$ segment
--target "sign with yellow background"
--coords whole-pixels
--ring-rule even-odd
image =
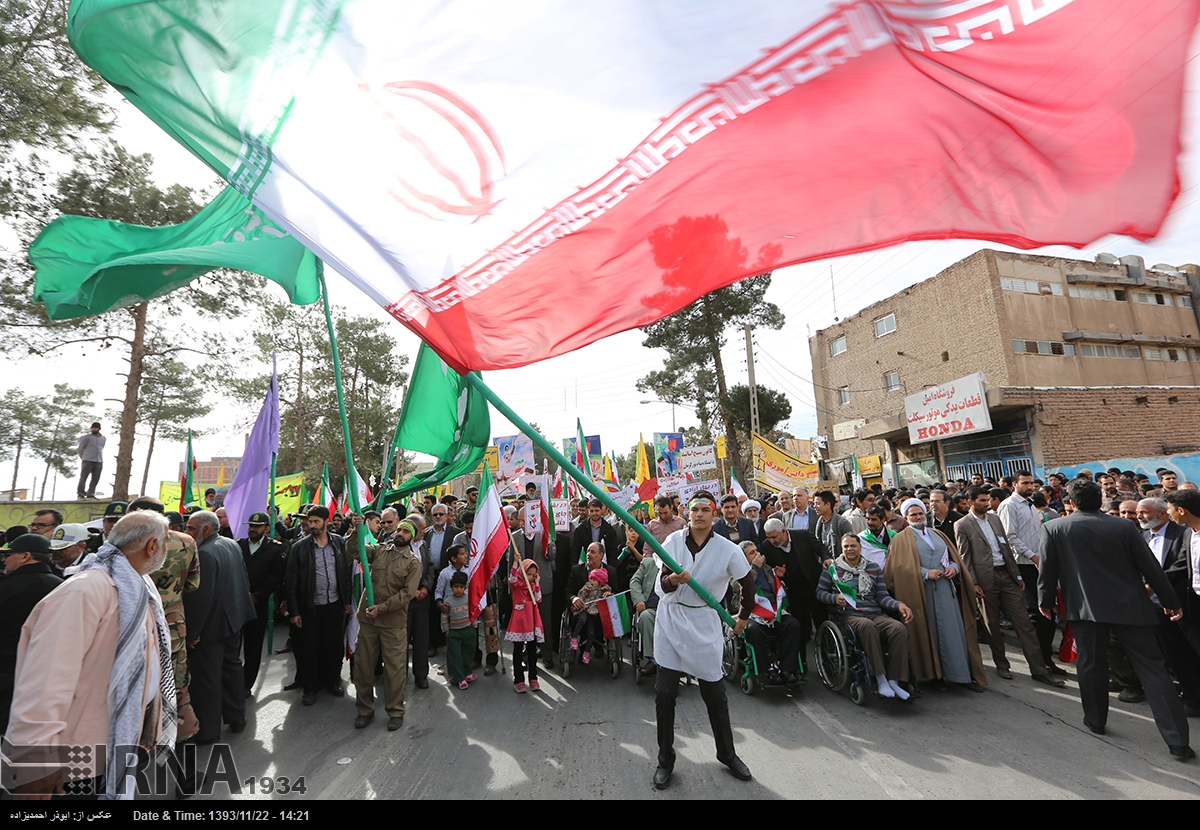
[[[757,485],[777,490],[789,489],[796,487],[814,488],[820,478],[818,465],[802,461],[756,433],[752,433],[752,459],[754,480]]]

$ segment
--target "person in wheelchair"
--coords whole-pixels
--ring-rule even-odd
[[[841,553],[821,575],[816,594],[818,599],[830,607],[834,617],[850,626],[867,658],[871,673],[876,678],[878,694],[882,697],[907,700],[911,695],[898,684],[907,682],[909,661],[908,634],[905,624],[912,620],[912,612],[908,606],[890,596],[878,565],[862,556],[861,540],[855,535],[846,533],[841,540]],[[885,612],[898,613],[904,622],[896,620]],[[886,668],[882,647],[884,643],[888,649]],[[843,587],[835,585],[832,570],[836,575],[836,579]]]
[[[649,676],[655,674],[656,670],[653,654],[654,626],[659,597],[655,589],[660,576],[660,566],[653,555],[647,551],[642,560],[630,584],[630,592],[637,618],[636,622],[643,662],[640,668],[642,674]]]
[[[760,671],[768,668],[769,646],[772,640],[777,644],[779,652],[779,677],[790,691],[798,688],[803,681],[799,671],[803,624],[789,612],[789,603],[784,581],[787,569],[785,565],[767,566],[764,555],[759,553],[753,541],[743,541],[740,545],[752,568],[755,578],[755,602],[745,634],[746,640],[754,649]]]
[[[584,648],[582,657],[584,663],[591,663],[591,645],[596,641],[591,635],[592,624],[596,632],[600,631],[598,609],[595,601],[588,605],[588,600],[599,599],[603,593],[592,588],[591,583],[598,578],[592,576],[599,570],[603,576],[603,590],[610,592],[607,587],[611,582],[611,573],[603,564],[604,550],[600,543],[595,542],[586,547],[586,561],[571,568],[567,589],[572,616],[570,620],[572,635],[569,647],[573,651],[580,648],[581,642]],[[589,639],[581,641],[582,631],[586,628],[589,632]]]

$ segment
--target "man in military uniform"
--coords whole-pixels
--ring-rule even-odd
[[[182,596],[200,588],[200,563],[195,541],[189,536],[173,530],[168,530],[166,558],[162,567],[151,575],[160,595],[166,621],[171,633],[171,646],[176,692],[178,720],[177,733],[177,744],[181,744],[199,733],[199,724],[192,707],[189,689],[190,679],[187,661],[186,637],[187,631]],[[164,513],[163,502],[151,497],[140,497],[127,506],[128,512],[148,510]],[[126,513],[126,506],[121,504],[122,514]]]
[[[98,551],[101,546],[107,539],[112,529],[120,518],[127,514],[129,508],[128,503],[121,501],[113,501],[106,506],[103,516],[103,528],[101,534],[92,534],[85,550],[85,554]]]
[[[250,515],[248,522],[248,537],[237,541],[246,566],[250,590],[256,617],[246,622],[243,631],[244,674],[247,697],[251,696],[260,666],[263,641],[267,628],[271,623],[269,609],[269,597],[281,588],[286,568],[286,555],[283,546],[268,536],[270,519],[266,513],[257,512]]]

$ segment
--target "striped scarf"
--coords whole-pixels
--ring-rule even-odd
[[[96,569],[105,571],[114,581],[118,594],[119,639],[108,689],[108,700],[110,715],[104,800],[131,800],[134,796],[135,784],[132,778],[136,770],[137,756],[125,749],[140,745],[145,717],[142,702],[145,698],[147,634],[145,624],[147,612],[153,613],[157,638],[159,689],[162,702],[160,719],[159,757],[165,759],[165,752],[174,748],[177,724],[176,693],[169,632],[158,593],[148,578],[138,574],[118,548],[106,542],[95,554],[88,556],[80,566],[78,572]]]

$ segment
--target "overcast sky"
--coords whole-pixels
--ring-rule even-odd
[[[787,323],[780,331],[759,330],[755,333],[757,382],[784,391],[794,408],[788,429],[799,439],[813,436],[817,425],[807,341],[811,333],[833,324],[835,313],[842,318],[929,277],[982,247],[1000,247],[968,241],[929,241],[896,246],[879,251],[778,270],[766,298],[780,306]],[[671,406],[660,403],[644,405],[634,383],[661,365],[665,354],[641,347],[642,333],[633,330],[605,339],[581,350],[528,367],[487,373],[484,378],[509,406],[556,441],[574,434],[576,416],[580,417],[586,434],[600,434],[605,449],[626,453],[639,436],[671,429]],[[1099,251],[1145,256],[1147,264],[1200,262],[1200,165],[1197,161],[1200,107],[1195,62],[1189,60],[1182,165],[1183,189],[1159,238],[1146,245],[1124,237],[1109,237],[1081,251],[1063,247],[1039,248],[1036,253],[1090,259]],[[94,390],[94,416],[115,405],[104,400],[123,396],[123,364],[101,356],[89,347],[64,350],[54,358],[6,360],[0,376],[0,393],[15,386],[34,394],[49,394],[57,381]],[[135,153],[152,153],[158,182],[213,188],[214,175],[130,105],[120,103],[118,139]],[[235,425],[253,420],[253,415],[221,404],[197,427],[211,431],[195,447],[199,458],[241,454],[246,432]],[[419,340],[341,277],[327,271],[332,301],[357,313],[388,321],[402,351],[415,360]],[[155,481],[176,479],[183,446],[159,442],[154,451],[149,490],[156,492]],[[731,331],[724,357],[730,385],[747,380],[743,333]],[[111,493],[116,449],[115,426],[104,424],[110,438],[99,493]],[[39,484],[45,468],[30,462],[22,464],[17,488]],[[134,455],[133,490],[140,484],[145,457],[144,442],[139,442]],[[517,431],[493,410],[492,435],[507,435]],[[696,424],[694,413],[682,406],[675,407],[678,427]],[[224,336],[221,325],[193,333],[210,344]],[[14,468],[10,462],[0,464],[0,490],[9,488]],[[57,481],[57,498],[73,498],[73,481]],[[1195,40],[1189,57],[1199,54]],[[215,377],[206,387],[216,390]],[[0,245],[9,242],[0,232]]]

